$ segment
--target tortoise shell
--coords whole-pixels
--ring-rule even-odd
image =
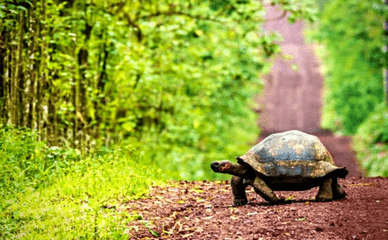
[[[338,169],[345,169],[335,166],[333,158],[326,148],[316,136],[311,135],[295,130],[273,134],[269,136],[252,148],[245,154],[237,158],[239,164],[248,164],[260,173],[270,177],[292,177],[313,178],[322,177]]]

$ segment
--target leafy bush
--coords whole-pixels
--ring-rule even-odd
[[[355,133],[358,127],[368,116],[384,99],[382,69],[386,64],[386,55],[383,51],[384,39],[383,23],[386,19],[385,14],[381,9],[385,9],[383,3],[378,0],[367,1],[359,0],[335,0],[326,2],[324,9],[320,16],[320,24],[316,31],[316,36],[323,44],[325,48],[325,53],[322,58],[326,69],[325,76],[325,87],[323,117],[322,123],[323,127],[349,134]]]
[[[354,138],[353,143],[353,147],[357,154],[358,160],[359,158],[363,166],[366,170],[369,176],[388,176],[388,109],[384,104],[380,104],[376,109],[360,126]]]

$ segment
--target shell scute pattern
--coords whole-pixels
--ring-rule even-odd
[[[339,168],[334,165],[334,161],[331,155],[317,137],[298,131],[295,130],[271,135],[255,146],[250,149],[246,154],[240,157],[244,162],[250,165],[256,170],[261,173],[268,176],[299,177],[318,177],[323,176]]]

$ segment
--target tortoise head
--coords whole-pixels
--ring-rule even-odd
[[[219,161],[213,162],[211,164],[211,168],[214,172],[225,173],[229,173],[232,168],[233,168],[233,164],[229,161],[225,160],[221,161]]]
[[[235,175],[235,176],[246,177],[250,176],[253,172],[253,169],[248,165],[243,165],[231,163],[230,161],[225,160],[221,161],[211,162],[211,167],[214,172],[225,173]]]

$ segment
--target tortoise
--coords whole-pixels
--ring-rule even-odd
[[[253,147],[245,154],[236,158],[238,164],[234,164],[227,160],[212,162],[211,167],[214,172],[224,173],[233,175],[231,182],[232,191],[234,196],[234,206],[240,206],[248,203],[245,191],[246,187],[250,185],[254,188],[255,192],[267,201],[271,203],[279,203],[285,200],[279,199],[273,191],[304,191],[319,186],[319,191],[315,198],[316,201],[328,201],[342,199],[346,197],[346,193],[341,185],[337,181],[338,178],[345,178],[349,171],[344,167],[339,167],[335,165],[333,158],[326,148],[317,137],[297,130],[294,130],[281,133],[276,133],[269,136]]]

